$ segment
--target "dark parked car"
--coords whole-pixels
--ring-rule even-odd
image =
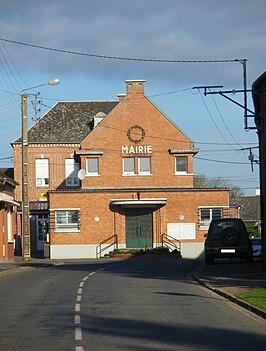
[[[216,258],[233,258],[238,257],[244,259],[248,262],[252,262],[253,258],[253,253],[251,241],[248,233],[244,223],[241,219],[235,218],[225,218],[221,219],[217,219],[213,220],[210,225],[205,243],[205,264],[213,264]]]

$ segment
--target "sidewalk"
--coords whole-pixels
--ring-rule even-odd
[[[259,260],[249,263],[242,262],[238,260],[218,260],[212,265],[205,265],[204,263],[193,273],[196,280],[202,285],[208,288],[218,294],[266,319],[266,312],[243,301],[235,297],[235,294],[244,290],[251,289],[257,287],[266,286],[266,273],[263,273],[261,267],[261,261]]]
[[[57,260],[51,260],[47,258],[45,259],[38,259],[32,258],[31,261],[23,261],[22,257],[15,257],[14,259],[8,260],[0,260],[0,277],[4,275],[15,273],[21,271],[28,269],[38,268],[48,266],[59,264]]]

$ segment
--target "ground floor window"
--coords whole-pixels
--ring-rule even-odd
[[[55,210],[55,231],[67,231],[65,232],[78,231],[79,229],[79,210],[77,209],[70,209],[64,210],[59,209],[61,210]]]
[[[223,217],[223,208],[221,207],[204,207],[199,209],[200,225],[200,227],[209,227],[210,222],[214,219],[218,219]]]
[[[167,226],[167,234],[172,238],[178,240],[192,240],[196,239],[196,230],[195,223],[168,223]]]

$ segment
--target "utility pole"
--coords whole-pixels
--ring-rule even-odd
[[[31,257],[31,252],[30,219],[29,197],[28,168],[28,117],[27,106],[27,97],[30,95],[37,95],[24,93],[24,91],[34,89],[46,85],[56,85],[60,83],[60,79],[55,79],[46,83],[24,89],[21,93],[21,103],[22,125],[22,258],[26,261],[30,261]]]
[[[252,89],[247,89],[246,65],[247,59],[239,60],[243,67],[243,80],[244,90],[210,91],[210,88],[219,88],[223,86],[205,86],[193,87],[196,89],[204,89],[204,95],[214,94],[218,94],[244,109],[245,130],[251,130],[253,129],[257,131],[259,142],[259,162],[255,161],[251,149],[250,150],[249,160],[251,161],[251,166],[253,170],[253,163],[255,162],[259,164],[260,174],[260,205],[262,252],[262,271],[266,273],[266,70],[252,85]],[[244,93],[244,103],[242,104],[226,95],[230,93],[239,93],[237,92]],[[252,91],[252,94],[255,111],[250,110],[247,106],[247,93]],[[253,118],[256,126],[250,126],[248,122],[249,117]]]
[[[28,125],[27,102],[27,96],[29,95],[25,94],[21,94],[22,123],[22,246],[23,260],[28,261],[31,259],[30,234],[30,228],[29,205],[28,180]]]

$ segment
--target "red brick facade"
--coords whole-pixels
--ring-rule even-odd
[[[18,203],[14,201],[14,191],[16,184],[13,180],[6,176],[4,173],[0,172],[0,226],[1,230],[0,239],[0,260],[4,259],[10,259],[14,258],[15,239],[16,227],[16,212],[15,210]]]
[[[145,230],[149,231],[149,246],[161,246],[162,233],[174,232],[175,237],[182,242],[182,256],[197,257],[202,253],[206,223],[203,226],[201,208],[211,213],[212,209],[220,209],[221,215],[226,216],[228,212],[228,190],[200,189],[193,189],[193,156],[199,151],[194,148],[193,142],[144,95],[144,80],[126,81],[127,94],[120,101],[80,143],[31,143],[28,148],[29,158],[29,178],[31,182],[29,191],[30,201],[38,201],[44,193],[49,192],[50,222],[50,246],[51,258],[76,258],[97,257],[97,248],[100,243],[112,235],[117,234],[119,248],[130,247],[136,242],[130,236],[131,214],[137,222],[145,211],[148,221],[138,227],[136,236],[144,236]],[[66,187],[65,158],[74,158],[84,172],[80,185],[71,189]],[[36,187],[35,159],[49,159],[49,185],[42,187]],[[21,144],[14,144],[15,179],[19,180],[21,176]],[[17,199],[21,199],[21,188],[17,188]],[[96,167],[93,173],[89,168],[91,163]],[[176,158],[182,162],[180,171]],[[126,167],[128,161],[131,166],[129,173]]]

